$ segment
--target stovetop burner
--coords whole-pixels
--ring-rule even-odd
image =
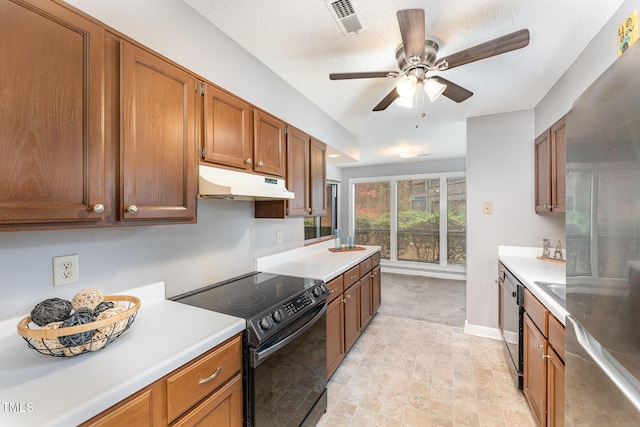
[[[275,333],[290,321],[306,312],[308,307],[312,306],[324,300],[330,292],[322,280],[264,273],[252,273],[177,296],[172,299],[178,302],[246,319],[251,341],[259,342]]]

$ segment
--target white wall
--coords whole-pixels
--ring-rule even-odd
[[[542,246],[542,238],[549,238],[554,242],[559,239],[564,243],[564,217],[544,216],[535,214],[534,199],[534,110],[526,110],[510,113],[474,118],[467,120],[467,317],[467,324],[472,327],[497,328],[498,301],[497,296],[497,245],[532,246]],[[493,213],[489,215],[483,214],[483,205],[486,201],[492,203]]]
[[[302,219],[274,220],[255,220],[252,202],[198,200],[198,225],[182,225],[129,227],[115,229],[0,232],[0,319],[22,315],[43,299],[54,296],[69,297],[79,290],[88,287],[97,287],[108,294],[161,280],[167,282],[167,295],[171,296],[252,271],[253,258],[301,246],[304,240]],[[346,153],[358,156],[358,140],[183,2],[178,0],[70,0],[69,3],[186,67]],[[56,288],[52,286],[52,256],[79,254],[80,283]],[[283,245],[275,245],[276,230],[283,231]]]

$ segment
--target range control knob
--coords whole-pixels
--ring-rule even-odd
[[[283,316],[281,310],[275,310],[277,311],[273,312],[271,316],[274,322],[278,323],[282,321],[283,320]]]
[[[322,293],[322,289],[321,291],[320,287],[315,287],[312,292],[315,298],[319,297]]]
[[[323,283],[321,286],[323,292],[329,292],[329,290],[327,286]]]
[[[264,316],[259,322],[260,327],[264,330],[269,330],[272,326],[273,325],[271,320],[269,316]]]

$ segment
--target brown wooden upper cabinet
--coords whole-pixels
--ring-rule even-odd
[[[204,161],[226,165],[235,168],[253,170],[253,137],[252,133],[253,127],[253,108],[246,102],[206,82],[203,86],[204,104],[204,130],[203,135],[204,139],[202,157]]]
[[[120,148],[122,169],[120,175],[119,220],[169,219],[195,219],[197,158],[195,142],[196,118],[196,91],[200,84],[194,76],[180,68],[128,42],[123,42],[122,60],[123,134]]]
[[[310,136],[304,132],[292,126],[287,127],[287,166],[286,181],[287,189],[295,194],[295,199],[283,201],[256,201],[255,206],[255,217],[260,218],[275,218],[321,216],[326,215],[326,145]]]
[[[566,124],[565,117],[563,117],[535,140],[535,169],[536,173],[535,202],[535,213],[551,213],[564,214],[566,210]]]
[[[260,173],[272,175],[280,177],[284,177],[285,167],[286,138],[286,132],[285,123],[270,115],[259,110],[254,109],[254,171]]]
[[[104,145],[102,120],[103,96],[103,51],[104,31],[101,27],[53,2],[33,1],[1,1],[0,6],[0,79],[2,83],[0,109],[0,224],[10,227],[18,225],[87,222],[94,223],[103,221],[105,213],[104,162]]]
[[[204,118],[203,131],[203,145],[201,156],[203,161],[262,174],[284,177],[285,173],[285,155],[286,151],[285,124],[276,118],[253,107],[241,99],[209,83],[204,83],[202,93],[204,97],[203,114]]]

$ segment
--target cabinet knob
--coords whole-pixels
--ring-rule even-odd
[[[126,208],[126,211],[132,214],[136,213],[138,209],[137,206],[133,205],[131,205]]]
[[[259,166],[263,166],[265,164],[261,161],[260,161],[256,164]]]
[[[536,348],[543,348],[543,344],[537,343],[535,345]]]
[[[104,209],[104,205],[100,204],[97,204],[93,206],[93,211],[96,213],[103,213],[105,208]]]
[[[252,163],[252,158],[247,158],[245,161],[245,163],[250,164]]]
[[[547,355],[543,353],[541,353],[541,358],[544,359],[551,358],[551,356],[549,355]]]

